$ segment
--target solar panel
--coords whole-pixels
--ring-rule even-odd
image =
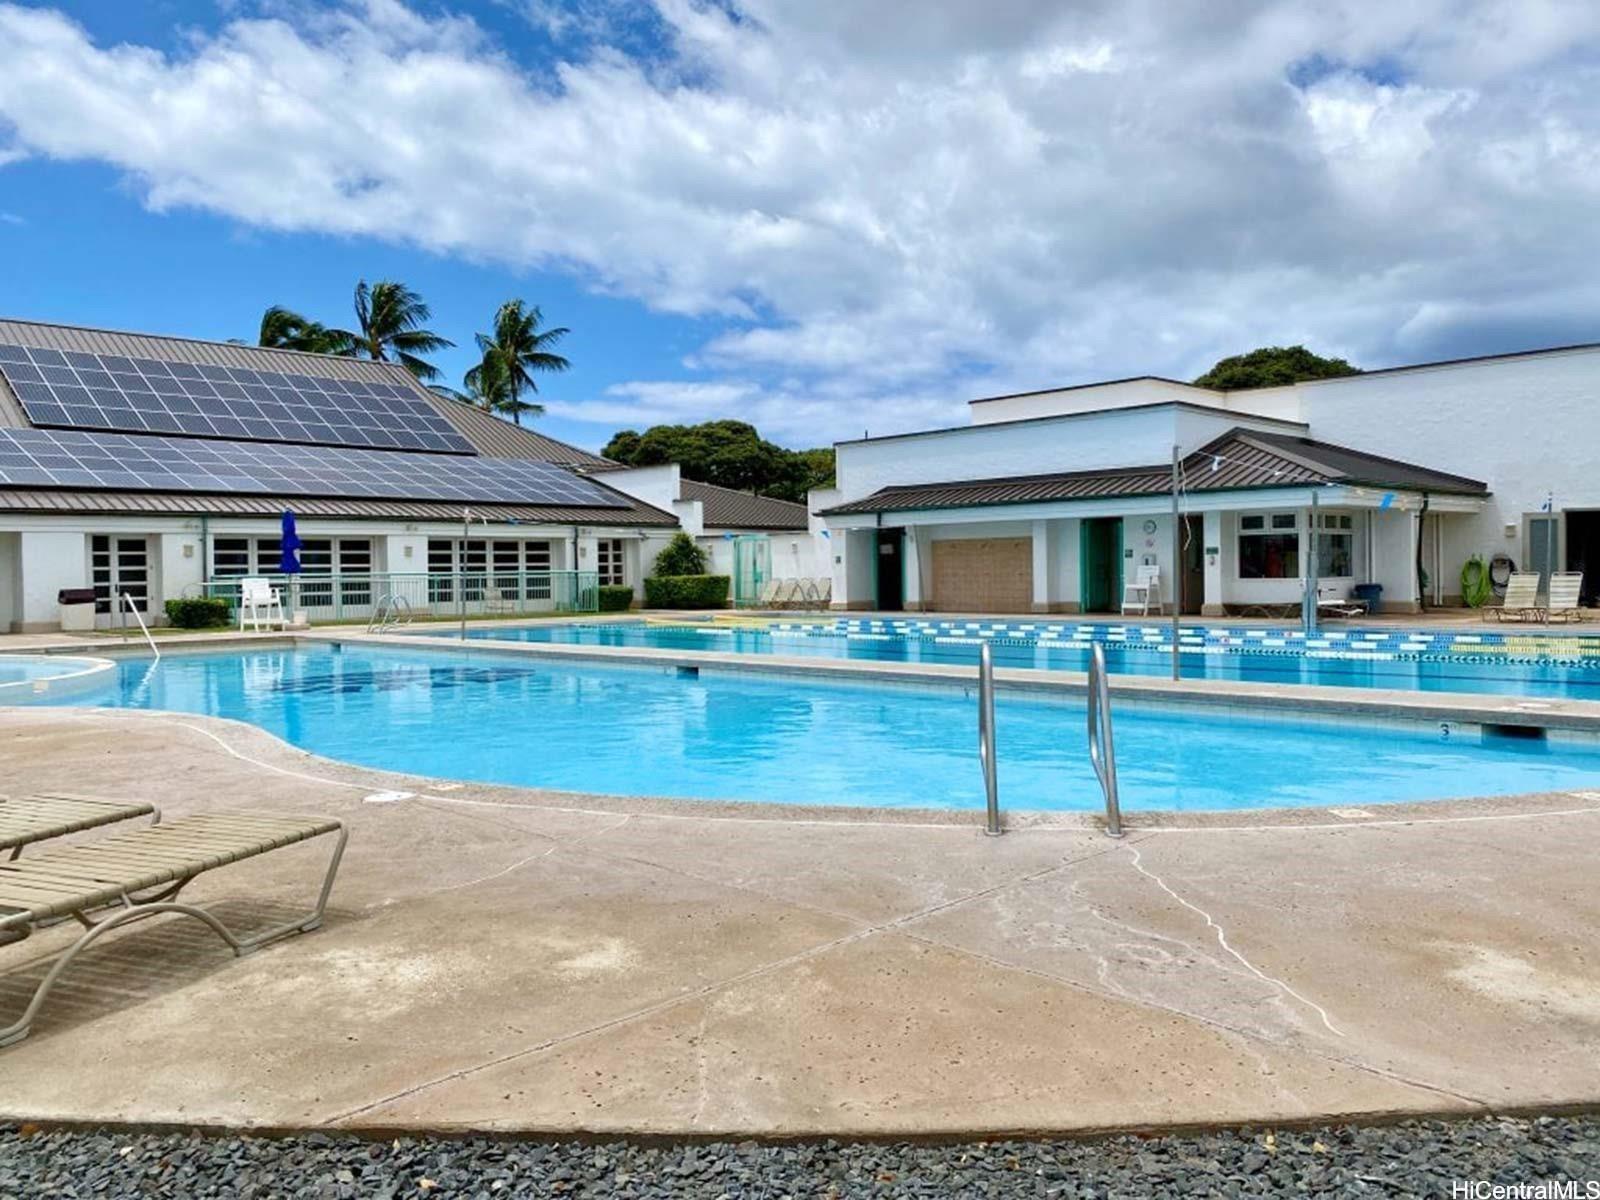
[[[264,371],[73,351],[59,351],[0,343],[0,370],[35,425],[130,432],[472,454],[473,447],[428,400],[403,382],[342,380],[293,372]]]
[[[625,508],[630,502],[584,478],[548,463],[515,459],[180,438],[48,429],[0,429],[0,486],[80,488],[441,501]]]

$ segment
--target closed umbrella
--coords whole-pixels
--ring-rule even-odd
[[[282,513],[281,524],[280,557],[279,571],[288,577],[289,609],[292,615],[297,604],[293,577],[302,572],[302,567],[298,555],[302,542],[297,533],[295,513],[287,509]]]

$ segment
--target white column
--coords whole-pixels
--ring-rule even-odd
[[[166,623],[165,600],[200,595],[203,581],[203,565],[199,534],[196,530],[156,535],[152,557],[156,570],[152,572],[148,619],[153,623]]]
[[[375,549],[378,553],[378,562],[374,567],[392,575],[423,574],[427,573],[427,537],[419,533],[388,534],[375,540]]]
[[[904,533],[903,544],[904,563],[903,570],[904,585],[903,610],[909,612],[923,611],[921,543],[917,526],[907,526]]]
[[[1049,613],[1056,610],[1057,543],[1053,522],[1045,519],[1037,519],[1032,522],[1032,611],[1036,613]]]
[[[25,532],[20,533],[19,553],[20,593],[20,612],[13,618],[20,632],[52,632],[60,629],[60,612],[57,594],[60,589],[86,587],[91,585],[86,534],[79,532]]]
[[[833,595],[830,607],[837,610],[864,610],[872,607],[875,594],[875,531],[871,529],[857,530],[833,529],[831,539],[833,558]]]
[[[1228,556],[1223,542],[1224,530],[1223,514],[1218,511],[1208,511],[1203,514],[1203,533],[1204,575],[1202,616],[1224,616],[1224,563]]]

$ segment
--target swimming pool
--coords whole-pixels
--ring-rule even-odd
[[[116,680],[97,695],[64,702],[204,713],[251,722],[306,750],[361,765],[440,777],[609,794],[883,807],[982,808],[983,794],[975,738],[976,702],[968,688],[821,682],[791,676],[563,662],[469,650],[397,650],[349,645],[181,655],[118,662]],[[1115,728],[1124,808],[1184,810],[1355,804],[1562,789],[1600,784],[1600,741],[1557,737],[1536,741],[1481,737],[1463,730],[1444,738],[1436,725],[1241,717],[1118,702]],[[1082,701],[1002,694],[996,708],[1001,803],[1015,810],[1098,810],[1101,801],[1085,754]]]
[[[1298,630],[1203,625],[1184,628],[1180,655],[1184,678],[1444,692],[1545,696],[1600,700],[1600,638],[1510,633],[1429,633],[1398,631],[1331,630],[1309,640]],[[839,619],[822,622],[774,622],[767,629],[719,622],[566,622],[467,630],[469,638],[564,644],[783,655],[914,663],[976,664],[980,640],[990,642],[996,667],[1085,671],[1091,642],[1103,643],[1112,673],[1170,677],[1170,625],[1136,624]],[[429,630],[427,636],[456,636],[454,631]]]

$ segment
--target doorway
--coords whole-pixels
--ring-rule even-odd
[[[1181,566],[1178,579],[1178,595],[1179,611],[1186,615],[1199,615],[1203,612],[1205,579],[1204,560],[1204,517],[1195,513],[1182,516],[1181,537]]]
[[[1117,517],[1083,519],[1080,526],[1080,610],[1085,613],[1118,612],[1120,608],[1123,585],[1123,548],[1122,519]]]
[[[1600,510],[1565,510],[1566,535],[1566,570],[1583,572],[1581,600],[1585,606],[1594,606],[1600,602]]]
[[[904,606],[904,530],[899,528],[889,529],[878,529],[876,533],[876,608],[881,611],[901,611]]]

